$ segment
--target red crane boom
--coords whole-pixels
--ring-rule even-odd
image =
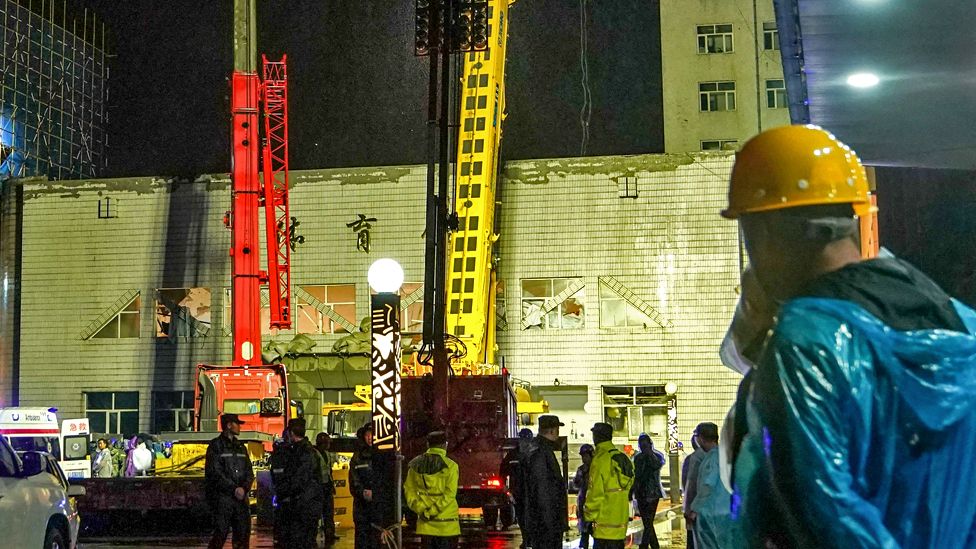
[[[264,110],[264,125],[265,135],[263,151],[264,201],[266,224],[266,238],[270,296],[270,326],[277,329],[290,329],[292,320],[290,307],[291,297],[290,269],[291,233],[292,221],[289,216],[288,185],[288,136],[286,55],[279,62],[270,62],[262,55],[263,65],[262,95]]]

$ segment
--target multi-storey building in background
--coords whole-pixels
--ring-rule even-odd
[[[572,443],[586,442],[592,422],[610,420],[625,441],[647,431],[663,446],[665,431],[665,386],[673,382],[678,388],[681,433],[690,433],[697,421],[721,421],[733,398],[738,376],[720,364],[717,350],[734,308],[740,263],[736,224],[720,218],[732,157],[727,153],[520,161],[505,163],[498,271],[497,341],[499,361],[565,420]],[[229,233],[220,220],[231,198],[226,174],[187,181],[146,178],[57,182],[18,180],[23,189],[20,327],[15,382],[20,404],[57,406],[69,414],[87,414],[95,430],[122,433],[186,428],[191,406],[195,364],[230,361]],[[395,257],[406,272],[402,324],[408,349],[422,329],[423,248],[425,167],[409,166],[302,171],[292,173],[291,208],[305,242],[293,254],[295,329],[270,334],[265,307],[266,352],[300,343],[302,359],[288,363],[291,372],[303,379],[295,393],[310,411],[357,384],[368,383],[366,359],[356,370],[345,344],[368,312],[367,268],[377,257]],[[362,230],[368,231],[369,253],[362,251]]]
[[[105,164],[108,80],[105,27],[90,11],[72,9],[69,2],[49,0],[1,0],[0,5],[0,29],[4,29],[0,58],[0,180],[9,177],[44,176],[54,180],[99,176]]]
[[[664,0],[660,3],[663,80],[665,153],[705,150],[734,150],[750,137],[768,128],[790,123],[785,84],[772,0]]]

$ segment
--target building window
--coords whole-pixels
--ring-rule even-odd
[[[136,390],[128,392],[85,392],[85,414],[89,421],[91,432],[102,434],[121,434],[129,437],[139,431],[139,394]]]
[[[403,283],[400,290],[402,308],[401,321],[401,332],[412,334],[422,333],[423,329],[424,308],[423,283]]]
[[[607,328],[640,327],[646,326],[647,320],[645,316],[618,293],[601,283],[599,287],[600,311],[600,327]]]
[[[639,197],[637,182],[637,177],[625,175],[618,178],[618,196],[621,198],[630,198],[635,199]]]
[[[135,338],[139,337],[139,331],[141,299],[138,293],[127,306],[113,316],[96,332],[90,337],[97,338],[113,339],[122,338]]]
[[[787,108],[787,100],[785,82],[783,79],[775,79],[773,80],[766,80],[766,84],[767,108]]]
[[[667,396],[663,385],[652,385],[650,386],[606,386],[602,387],[603,399],[604,420],[613,426],[615,437],[635,440],[643,433],[647,433],[652,439],[657,449],[666,449],[667,415]]]
[[[113,219],[118,217],[117,207],[118,209],[118,200],[107,197],[98,200],[98,219]]]
[[[581,278],[547,278],[545,279],[525,279],[521,280],[523,324],[527,328],[550,329],[575,329],[584,327],[584,314],[585,288]],[[556,297],[561,298],[558,302],[554,301]]]
[[[155,317],[156,337],[204,337],[208,335],[211,327],[211,302],[212,296],[210,288],[169,288],[171,289],[156,289]]]
[[[265,286],[260,288],[260,297],[261,307],[259,313],[259,322],[262,335],[272,335],[272,330],[270,326],[271,311],[270,306],[270,289]],[[229,336],[232,335],[233,325],[233,312],[232,307],[233,301],[232,288],[224,288],[223,319],[224,333]]]
[[[192,430],[194,415],[194,391],[153,391],[152,402],[153,415],[152,420],[152,432],[157,433],[166,431],[171,432],[183,432]]]
[[[732,139],[722,139],[720,140],[704,140],[700,142],[702,151],[715,151],[736,150],[739,141]]]
[[[302,288],[311,299],[299,299],[298,306],[298,321],[297,328],[299,333],[308,334],[325,334],[348,333],[345,328],[320,310],[325,309],[331,310],[354,325],[358,324],[356,313],[356,293],[354,284],[336,284],[332,285],[303,285]]]
[[[700,111],[705,112],[735,111],[735,81],[722,81],[720,82],[705,82],[699,83],[700,107]]]
[[[703,25],[697,26],[698,54],[733,53],[733,28],[732,24],[719,24],[717,25]]]
[[[763,22],[763,28],[764,50],[779,50],[779,35],[775,22]]]

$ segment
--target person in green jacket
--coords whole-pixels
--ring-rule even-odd
[[[592,430],[596,452],[590,466],[587,496],[584,509],[584,520],[593,524],[594,549],[623,549],[630,516],[630,491],[634,483],[635,473],[633,465],[628,456],[616,448],[612,443],[613,429],[609,423],[595,423]]]
[[[456,499],[459,479],[459,469],[457,463],[447,457],[447,434],[441,430],[427,434],[428,451],[409,462],[404,490],[407,505],[418,517],[416,531],[422,538],[424,547],[428,549],[451,549],[455,547],[460,533],[458,504]]]

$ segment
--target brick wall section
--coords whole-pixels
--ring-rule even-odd
[[[737,225],[720,218],[717,213],[724,206],[732,155],[697,153],[693,155],[646,156],[516,162],[506,165],[509,178],[503,191],[500,279],[505,282],[507,329],[498,332],[499,345],[510,370],[535,385],[551,385],[556,377],[564,385],[589,385],[589,421],[601,421],[601,385],[662,385],[672,381],[679,386],[679,429],[685,438],[699,421],[714,421],[720,424],[731,403],[739,378],[720,364],[717,351],[735,306],[739,267]],[[585,328],[569,330],[521,330],[520,278],[582,277],[585,284]],[[648,328],[600,329],[598,276],[612,276],[660,312],[674,327],[662,328],[647,319]],[[638,199],[619,198],[618,178],[628,175],[637,177]]]
[[[501,278],[507,287],[508,327],[499,332],[500,351],[513,373],[537,385],[549,385],[556,375],[565,383],[590,385],[591,419],[598,420],[601,384],[678,384],[682,434],[700,419],[721,420],[730,402],[736,381],[718,362],[716,350],[734,305],[739,260],[735,225],[718,218],[732,161],[730,155],[614,157],[508,163],[502,198]],[[231,339],[223,335],[224,288],[229,287],[229,233],[220,220],[230,201],[228,176],[218,174],[187,183],[157,178],[24,183],[24,203],[21,386],[22,405],[57,405],[66,416],[83,414],[83,391],[140,390],[141,429],[148,429],[152,390],[192,390],[195,363],[229,361]],[[423,282],[424,166],[303,171],[292,173],[291,210],[306,241],[293,255],[293,285],[356,283],[358,318],[367,316],[369,294],[365,273],[374,259],[392,256],[403,265],[407,282]],[[586,328],[572,331],[522,332],[518,303],[520,278],[582,276],[586,285]],[[213,327],[209,338],[155,339],[153,289],[195,286],[212,288]],[[611,275],[656,307],[674,325],[670,328],[600,330],[597,277]],[[140,338],[118,340],[81,340],[82,330],[130,288],[142,292]],[[378,219],[371,231],[372,253],[357,251],[355,235],[346,225],[361,213]],[[640,198],[618,199],[618,179],[626,173],[638,177]],[[97,219],[98,200],[108,196],[119,202],[117,219]],[[328,351],[340,335],[318,335],[316,351]],[[293,331],[275,335],[278,341],[290,341]]]

